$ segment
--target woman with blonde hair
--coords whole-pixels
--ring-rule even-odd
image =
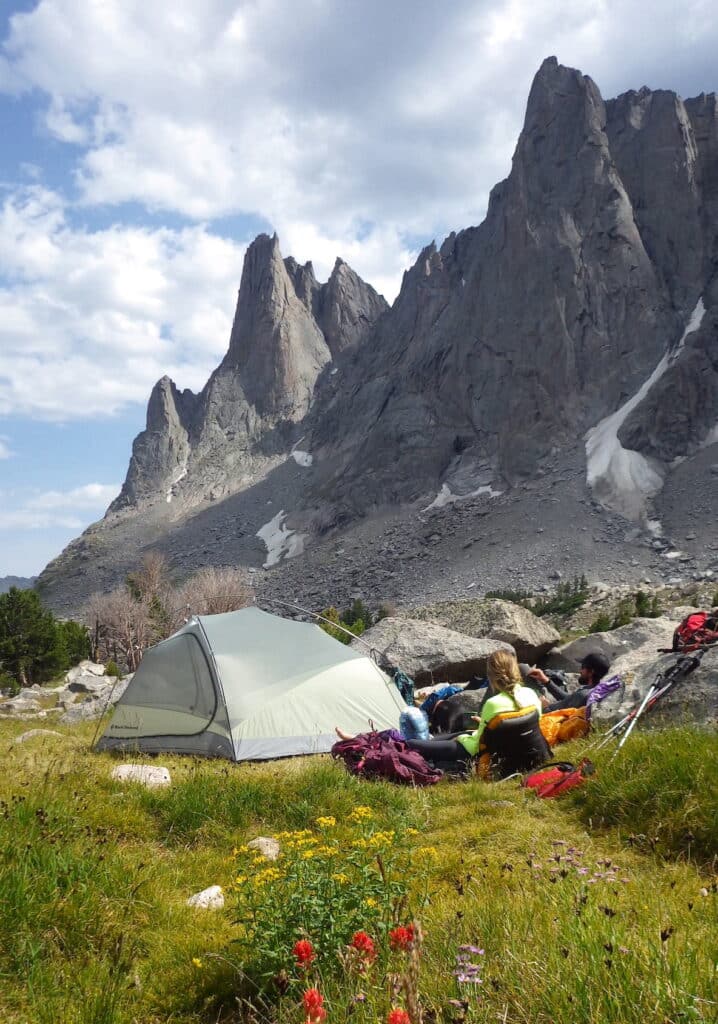
[[[509,715],[513,712],[537,711],[540,719],[542,709],[540,698],[536,691],[524,685],[516,656],[513,651],[499,650],[490,655],[487,664],[487,672],[490,690],[494,694],[485,702],[480,716],[473,716],[479,727],[473,732],[456,737],[457,742],[473,757],[479,753],[483,736],[487,727],[497,715]],[[539,743],[540,751],[536,751],[536,757],[545,755],[550,757],[550,751]],[[530,747],[534,747],[536,740],[532,735]]]
[[[511,756],[504,761],[512,772],[528,770],[544,762],[552,755],[538,727],[542,702],[534,689],[524,686],[516,657],[512,650],[499,650],[490,655],[487,662],[487,674],[492,695],[485,702],[480,716],[473,716],[478,726],[474,732],[428,740],[406,739],[407,746],[432,762],[449,765],[462,771],[470,770],[472,760],[481,752],[484,733],[488,726],[493,738],[501,735],[495,725],[504,721],[511,732]],[[503,774],[501,757],[494,758],[492,753],[491,758],[499,774]],[[348,735],[337,729],[340,740],[349,739]]]

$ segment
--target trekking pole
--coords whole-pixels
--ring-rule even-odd
[[[690,656],[682,655],[676,663],[663,673],[659,674],[637,709],[631,713],[632,718],[625,733],[622,737],[613,756],[616,756],[644,712],[653,708],[657,702],[681,680],[691,674],[700,664],[703,657],[710,645],[705,645]],[[659,686],[660,681],[663,685]]]
[[[616,756],[632,731],[643,712],[657,690],[659,676],[653,683],[646,693],[639,707],[631,713],[630,720],[625,731],[621,737],[613,756]]]

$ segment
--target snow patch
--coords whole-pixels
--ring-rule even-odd
[[[291,455],[298,465],[306,468],[311,466],[313,462],[313,457],[310,453],[298,450],[292,450]]]
[[[664,553],[663,557],[667,559],[672,560],[682,557],[683,554],[684,553],[678,550],[671,550]]]
[[[265,544],[267,551],[267,558],[263,565],[265,569],[279,563],[283,556],[288,559],[301,554],[304,549],[306,535],[290,529],[283,525],[288,514],[281,510],[274,518],[260,528],[256,534]]]
[[[703,442],[701,446],[702,448],[706,448],[714,444],[718,443],[718,422],[709,432]]]
[[[174,494],[174,488],[180,481],[186,477],[187,473],[187,468],[186,464],[183,468],[177,471],[174,477],[173,477],[166,493],[166,502],[171,504]]]
[[[600,503],[633,521],[644,519],[647,500],[653,497],[663,487],[663,476],[657,464],[640,453],[623,447],[618,438],[618,434],[627,417],[643,400],[651,389],[661,378],[680,352],[688,336],[699,328],[705,312],[702,296],[697,303],[675,350],[666,353],[637,392],[615,412],[602,420],[586,433],[587,483]]]
[[[473,491],[463,495],[454,494],[445,482],[436,497],[430,504],[421,510],[423,512],[438,508],[444,507],[447,505],[477,497],[481,495],[486,494],[492,498],[500,496],[503,492],[499,491],[494,491],[490,485],[484,485]]]

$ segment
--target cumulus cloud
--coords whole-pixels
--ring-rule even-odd
[[[99,232],[73,228],[67,220],[65,203],[59,195],[37,185],[7,194],[0,210],[0,416],[18,413],[59,420],[108,415],[130,402],[145,402],[153,383],[167,372],[183,387],[200,388],[227,347],[244,246],[196,226],[180,230],[116,225]]]
[[[607,95],[644,84],[691,93],[715,88],[718,23],[707,0],[653,0],[456,0],[450,5],[403,0],[340,4],[309,0],[299,18],[289,18],[284,0],[175,0],[170,6],[135,0],[41,0],[31,11],[13,16],[0,56],[0,91],[42,98],[44,128],[70,156],[77,193],[70,198],[86,210],[138,203],[158,217],[177,212],[198,226],[184,229],[115,226],[98,232],[79,228],[68,198],[36,186],[6,195],[0,228],[0,413],[23,412],[50,418],[111,413],[128,401],[144,402],[154,380],[168,372],[182,386],[199,387],[226,347],[244,243],[218,236],[222,218],[247,213],[277,229],[284,254],[312,261],[323,279],[340,255],[391,300],[419,244],[481,220],[490,189],[509,169],[532,76],[548,53],[589,73]]]
[[[53,490],[20,496],[16,493],[3,495],[3,506],[0,510],[0,530],[45,530],[55,528],[80,530],[105,509],[119,492],[120,484],[107,484],[91,483],[66,491]]]
[[[35,10],[13,19],[0,77],[15,93],[38,88],[48,96],[45,125],[56,137],[79,147],[76,178],[85,204],[133,201],[203,219],[241,212],[258,213],[299,245],[339,248],[363,248],[368,276],[397,283],[408,250],[401,239],[442,233],[480,220],[490,187],[507,172],[532,75],[550,52],[592,74],[608,93],[646,83],[697,91],[714,87],[718,25],[706,0],[687,0],[679,9],[672,0],[533,0],[457,0],[449,6],[409,0],[366,0],[361,4],[331,4],[315,0],[304,7],[301,18],[287,18],[284,0],[176,0],[170,7],[131,0],[87,4],[74,0],[42,0]],[[298,259],[317,258],[308,248],[293,252]],[[386,253],[386,242],[394,243],[393,260]]]
[[[120,488],[119,484],[108,484],[91,483],[66,491],[50,490],[30,498],[27,503],[27,507],[37,509],[62,509],[66,508],[98,510],[103,509],[118,495]]]

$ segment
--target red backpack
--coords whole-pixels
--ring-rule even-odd
[[[559,762],[546,765],[537,771],[530,774],[520,783],[523,787],[533,789],[539,798],[553,798],[582,784],[595,770],[593,763],[586,758],[577,766],[569,762]]]
[[[718,624],[715,617],[704,611],[699,611],[688,615],[683,619],[674,632],[673,639],[673,652],[688,653],[702,646],[718,642]]]

